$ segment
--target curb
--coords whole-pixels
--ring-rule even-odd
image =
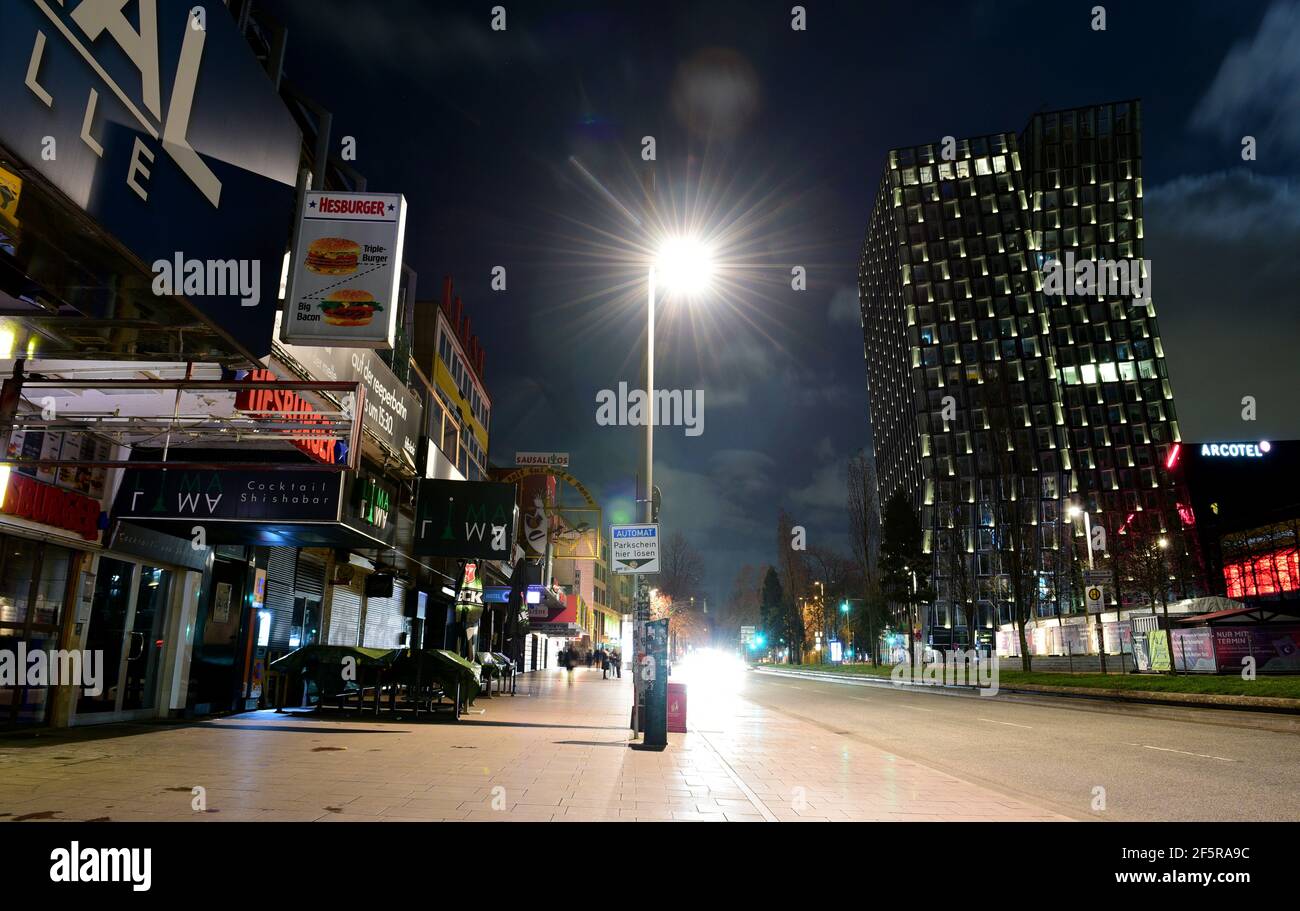
[[[1053,686],[1023,684],[1015,687],[999,686],[998,693],[1004,693],[1071,698],[1085,698],[1130,703],[1225,709],[1243,711],[1264,711],[1300,714],[1300,699],[1222,694],[1195,694]],[[823,680],[850,685],[867,686],[887,684],[891,686],[924,687],[928,689],[973,690],[973,687],[944,685],[934,686],[909,682],[898,684],[889,678],[864,675],[855,679],[839,674],[811,671],[791,671],[754,667],[755,672],[779,676]]]

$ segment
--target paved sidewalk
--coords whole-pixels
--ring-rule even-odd
[[[375,720],[373,716],[255,713],[205,722],[73,729],[30,740],[0,738],[0,820],[240,821],[587,821],[1038,820],[1064,817],[736,698],[692,696],[692,733],[669,735],[670,747],[659,753],[627,749],[631,678],[604,680],[598,670],[579,668],[569,676],[551,669],[522,677],[519,695],[481,699],[461,724]],[[194,787],[205,788],[206,810],[193,810]]]

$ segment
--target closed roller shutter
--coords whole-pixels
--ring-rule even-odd
[[[405,590],[403,583],[399,580],[394,580],[393,594],[392,598],[368,598],[366,602],[365,635],[363,645],[368,647],[385,648],[396,648],[402,645],[402,634],[407,631],[408,622],[403,613],[403,606]]]
[[[320,556],[299,550],[294,587],[296,595],[312,598],[323,599],[325,590],[325,561]]]
[[[265,609],[272,611],[272,625],[269,645],[273,648],[288,648],[293,619],[294,593],[294,580],[297,552],[296,548],[271,548],[267,568]]]
[[[337,584],[331,587],[331,605],[329,630],[327,644],[353,646],[358,645],[358,637],[362,598],[360,586],[362,574],[358,572],[351,585]]]

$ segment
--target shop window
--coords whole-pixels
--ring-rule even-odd
[[[0,571],[0,623],[23,625],[27,620],[32,579],[35,573],[36,543],[17,538],[0,538],[0,547],[3,547],[2,564]]]
[[[69,569],[72,557],[71,551],[54,545],[46,545],[42,560],[40,576],[35,595],[33,624],[55,627],[60,624],[65,597],[67,593]]]

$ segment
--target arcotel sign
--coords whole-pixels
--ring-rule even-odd
[[[1205,457],[1222,458],[1261,458],[1272,449],[1271,444],[1267,441],[1262,441],[1258,443],[1203,443],[1200,448],[1200,455]]]

